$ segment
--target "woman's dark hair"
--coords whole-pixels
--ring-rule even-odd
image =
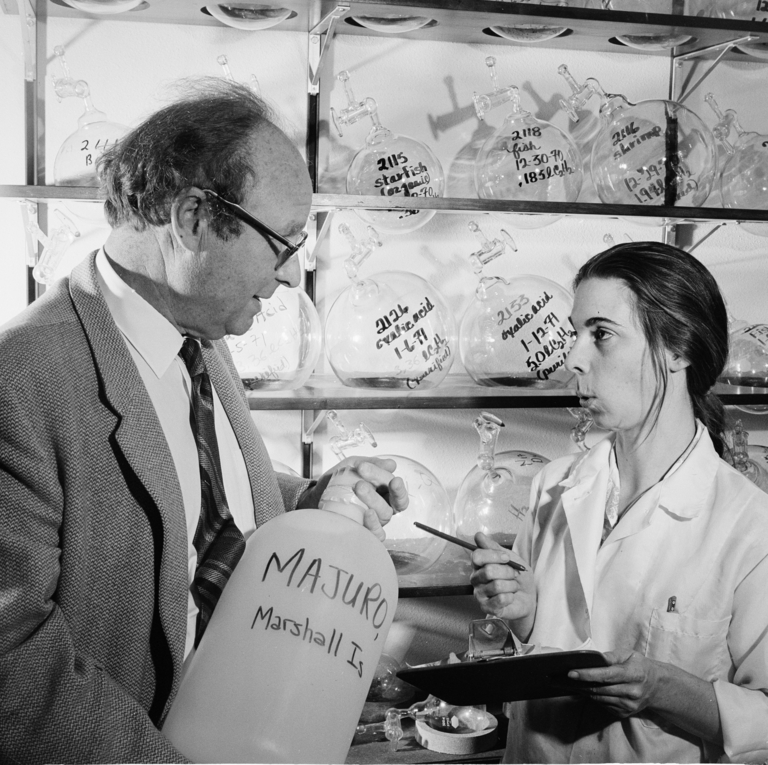
[[[722,457],[727,447],[723,435],[725,424],[724,406],[710,390],[726,365],[728,353],[728,318],[725,303],[714,277],[697,259],[679,248],[661,243],[648,241],[620,244],[594,256],[579,269],[573,284],[574,290],[583,281],[591,278],[620,279],[634,295],[634,309],[647,341],[657,382],[657,386],[651,411],[657,417],[668,385],[668,372],[664,357],[665,349],[687,360],[686,379],[695,414],[708,429],[718,454]]]
[[[127,224],[138,230],[169,224],[173,199],[189,186],[211,189],[229,201],[241,204],[248,180],[256,180],[249,145],[258,129],[268,123],[276,124],[276,116],[271,107],[248,87],[222,78],[206,77],[182,82],[183,97],[153,114],[104,153],[99,161],[100,180],[105,197],[105,216],[112,227]],[[211,230],[223,239],[239,235],[241,229],[239,220],[218,205],[211,220]]]

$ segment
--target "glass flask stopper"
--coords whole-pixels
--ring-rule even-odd
[[[78,120],[78,129],[63,142],[54,160],[54,184],[61,186],[98,186],[97,160],[105,150],[113,145],[128,131],[127,127],[107,120],[106,114],[96,109],[93,105],[88,84],[83,80],[74,80],[70,75],[62,46],[58,46],[53,50],[59,60],[63,73],[62,77],[53,79],[55,93],[59,100],[70,97],[77,97],[83,99],[85,110]]]
[[[281,284],[271,298],[262,300],[261,310],[255,317],[249,330],[241,336],[227,335],[226,340],[238,372],[247,390],[293,390],[304,385],[314,370],[322,350],[322,324],[315,306],[301,287],[290,289]]]
[[[762,135],[755,132],[748,132],[743,129],[734,110],[721,111],[712,93],[708,93],[704,98],[719,119],[712,132],[726,153],[727,158],[723,167],[720,180],[722,202],[723,208],[768,210],[768,135]],[[758,225],[754,227],[755,233],[764,233],[768,236],[768,227]],[[735,133],[735,140],[731,141],[730,135],[732,128]]]
[[[340,224],[339,231],[348,239],[352,252],[345,262],[345,268],[351,283],[334,302],[327,316],[325,330],[325,349],[328,360],[335,374],[344,385],[355,387],[424,390],[437,386],[447,375],[455,357],[456,331],[453,316],[442,297],[427,281],[416,275],[401,271],[384,271],[363,280],[357,276],[358,268],[374,249],[381,246],[376,230],[369,226],[366,238],[358,241],[346,224]]]
[[[732,320],[729,333],[729,352],[726,365],[719,379],[720,382],[739,386],[755,388],[768,388],[768,324],[752,324],[739,320]]]
[[[580,119],[578,113],[594,94],[600,98],[599,116],[601,125],[594,143],[591,158],[591,175],[599,198],[605,204],[678,205],[700,207],[710,194],[716,174],[716,144],[711,131],[695,113],[678,103],[666,100],[647,100],[632,104],[623,95],[607,94],[593,77],[581,85],[576,82],[564,64],[557,69],[572,89],[572,95],[559,103],[575,123]]]
[[[511,548],[529,508],[530,487],[534,477],[549,460],[541,455],[525,450],[515,450],[496,453],[498,434],[504,423],[497,416],[483,411],[474,421],[474,426],[480,438],[480,449],[475,467],[467,474],[459,488],[454,507],[456,536],[469,542],[474,542],[474,533],[481,531],[504,547]]]
[[[501,126],[481,147],[475,163],[475,186],[479,198],[521,201],[575,202],[582,187],[582,160],[579,152],[572,140],[558,128],[547,122],[539,120],[521,108],[518,88],[514,86],[502,88],[498,85],[494,57],[490,56],[485,60],[494,90],[485,94],[473,94],[473,101],[478,118],[482,120],[489,111],[508,102],[512,108]]]
[[[570,294],[556,282],[539,276],[527,274],[512,277],[509,281],[501,277],[481,276],[473,298],[461,321],[459,335],[460,356],[467,372],[477,384],[492,387],[524,387],[547,388],[563,387],[571,376],[565,368],[565,361],[571,342],[572,330],[569,319],[573,304]],[[485,264],[497,257],[514,244],[508,234],[502,230],[505,241],[498,239],[488,240],[473,220],[468,226],[481,242],[481,248],[469,256],[476,274],[481,274]]]
[[[571,430],[570,437],[580,451],[588,451],[589,447],[586,444],[586,435],[594,424],[594,420],[590,411],[584,408],[570,408],[569,406],[568,411],[577,421]]]
[[[367,116],[371,119],[372,127],[365,141],[365,145],[354,157],[347,173],[346,189],[349,194],[382,197],[419,197],[424,198],[441,197],[444,192],[444,173],[439,161],[429,147],[415,139],[394,133],[381,125],[377,111],[377,104],[372,97],[357,102],[351,89],[348,72],[342,70],[336,78],[343,83],[348,103],[346,107],[338,111],[331,109],[331,116],[338,132],[342,136],[342,126],[353,124]],[[429,221],[434,216],[435,210],[399,209],[395,210],[355,210],[359,217],[383,231],[391,233],[407,233],[415,230]]]
[[[386,536],[384,543],[399,575],[412,575],[426,570],[436,562],[445,548],[446,541],[414,526],[412,522],[417,521],[449,534],[453,534],[453,521],[448,494],[434,473],[422,464],[403,455],[385,454],[376,456],[382,459],[393,459],[397,464],[395,475],[404,480],[409,499],[407,509],[393,516],[385,528]],[[340,461],[344,459],[346,449],[367,442],[376,447],[376,440],[368,427],[363,422],[353,431],[347,430],[335,411],[328,411],[327,416],[340,434],[330,439],[331,448]]]
[[[38,225],[36,204],[29,200],[21,200],[21,207],[25,230],[31,237],[33,242],[42,244],[43,248],[38,259],[35,245],[28,261],[29,265],[33,266],[32,275],[37,283],[49,285],[53,283],[57,277],[57,271],[65,253],[73,241],[80,236],[80,232],[71,219],[59,209],[54,210],[54,214],[59,218],[59,224],[50,226],[48,236]]]
[[[749,434],[743,427],[741,420],[737,420],[732,433],[732,451],[728,461],[759,488],[768,494],[768,447],[748,444],[748,438]]]

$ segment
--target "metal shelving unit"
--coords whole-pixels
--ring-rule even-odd
[[[401,39],[509,45],[509,41],[495,34],[490,28],[526,24],[545,24],[564,28],[564,33],[542,44],[553,49],[599,51],[617,55],[640,52],[619,42],[620,35],[688,35],[689,41],[670,51],[643,51],[643,55],[664,56],[670,60],[670,96],[697,87],[721,59],[748,60],[736,45],[746,42],[768,43],[768,24],[686,16],[681,13],[667,15],[585,9],[492,0],[281,0],[281,5],[292,10],[292,16],[275,29],[283,31],[299,31],[307,35],[307,85],[308,105],[307,158],[316,193],[318,189],[319,97],[324,57],[336,35],[384,36],[359,24],[354,17],[381,14],[427,15],[433,22],[418,30],[398,35]],[[571,389],[485,388],[475,384],[467,375],[450,375],[439,388],[427,391],[348,389],[329,376],[315,376],[299,391],[248,393],[251,409],[303,411],[308,418],[325,409],[395,409],[551,408],[579,405]],[[0,198],[28,199],[37,204],[39,223],[45,230],[47,203],[62,200],[98,201],[98,189],[45,186],[45,44],[48,17],[88,17],[60,0],[0,0],[0,12],[19,16],[25,59],[26,185],[0,185]],[[329,212],[347,209],[433,209],[443,214],[501,212],[654,219],[672,231],[684,224],[768,221],[768,212],[760,210],[728,210],[712,207],[699,208],[490,201],[474,199],[381,198],[315,193],[313,200],[313,228],[316,236]],[[109,23],[159,23],[179,25],[220,26],[201,7],[205,4],[181,0],[148,1],[132,12],[109,17]],[[727,405],[768,405],[768,390],[718,385],[715,391]],[[469,593],[467,584],[425,581],[410,582],[401,593],[405,597]],[[306,442],[302,445],[305,476],[311,474],[312,447]],[[315,271],[307,270],[306,291],[315,299]],[[39,295],[40,288],[32,279],[30,270],[27,295],[30,301]],[[682,64],[693,60],[686,82],[682,82]]]

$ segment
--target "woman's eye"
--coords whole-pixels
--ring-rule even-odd
[[[611,335],[608,331],[602,328],[598,327],[594,331],[593,335],[596,341],[601,341],[606,339]]]

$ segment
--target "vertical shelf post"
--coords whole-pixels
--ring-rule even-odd
[[[25,71],[24,94],[25,148],[25,184],[32,186],[45,184],[45,87],[47,14],[46,0],[17,0],[18,13],[22,37]],[[32,276],[32,266],[27,266],[27,302],[31,303],[44,292],[44,286],[37,283]],[[38,205],[38,221],[43,230],[47,230],[47,204]]]

